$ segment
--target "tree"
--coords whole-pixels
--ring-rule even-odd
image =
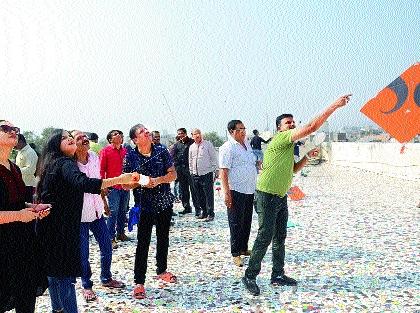
[[[212,142],[212,144],[216,147],[220,147],[224,142],[223,138],[219,136],[216,132],[213,131],[213,132],[204,133],[203,135],[204,139],[208,140],[208,141]]]

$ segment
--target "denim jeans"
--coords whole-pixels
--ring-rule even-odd
[[[200,176],[196,175],[192,175],[193,188],[196,194],[198,203],[202,214],[207,217],[207,216],[214,217],[214,199],[213,176],[213,172],[211,172]]]
[[[235,257],[241,255],[241,252],[244,252],[248,250],[248,243],[250,234],[252,219],[253,208],[254,194],[246,194],[231,190],[232,200],[232,207],[227,209],[228,220],[230,229],[231,254]]]
[[[64,313],[78,313],[77,302],[75,288],[76,279],[73,277],[48,277],[49,287],[48,287],[51,300],[51,306],[54,311],[58,311],[63,310]]]
[[[126,211],[128,206],[129,198],[129,191],[123,190],[124,189],[109,188],[108,200],[111,213],[111,216],[108,217],[107,224],[108,229],[111,240],[115,238],[115,233],[120,234],[124,234],[124,229],[126,218]],[[116,232],[114,231],[116,227]]]
[[[89,229],[91,230],[99,246],[100,251],[101,271],[100,279],[102,283],[108,282],[112,276],[110,268],[111,268],[112,254],[112,246],[107,227],[103,215],[101,218],[91,222],[81,222],[80,233],[81,256],[82,274],[81,279],[83,288],[88,289],[92,288],[93,284],[91,278],[92,274],[89,259]]]
[[[268,247],[272,242],[272,259],[273,265],[271,277],[273,278],[284,274],[285,245],[285,241],[287,233],[288,208],[287,205],[287,194],[283,197],[259,191],[257,191],[256,196],[257,203],[256,207],[256,211],[258,214],[258,219],[259,227],[250,258],[248,267],[245,272],[245,276],[250,279],[255,279],[260,272],[261,268],[261,263],[266,253]]]
[[[255,156],[256,156],[257,160],[258,161],[262,161],[263,159],[263,154],[262,150],[253,149],[252,151]]]

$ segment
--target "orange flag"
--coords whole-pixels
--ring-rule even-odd
[[[418,134],[420,134],[420,62],[410,67],[397,78],[364,105],[361,111],[363,113],[401,143],[408,142]]]
[[[305,195],[302,191],[298,186],[294,186],[290,188],[287,194],[288,194],[289,198],[294,201],[302,200],[305,196]]]

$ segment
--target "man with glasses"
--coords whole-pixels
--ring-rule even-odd
[[[351,95],[345,95],[338,99],[304,127],[297,129],[292,114],[282,114],[276,118],[277,134],[273,137],[266,150],[263,162],[262,171],[257,183],[256,202],[256,211],[258,215],[258,233],[254,243],[249,263],[242,281],[249,292],[253,295],[259,295],[260,290],[255,280],[261,269],[261,264],[268,247],[272,242],[272,260],[273,264],[270,283],[274,286],[297,286],[297,280],[284,275],[285,241],[287,233],[288,208],[287,203],[287,192],[291,186],[293,174],[302,169],[311,157],[315,157],[318,153],[318,148],[311,150],[298,162],[294,163],[294,145],[298,140],[307,136],[319,129],[331,114],[339,108],[347,104]]]
[[[243,266],[241,255],[245,256],[249,256],[248,244],[251,227],[254,196],[257,175],[256,158],[246,137],[246,130],[244,124],[239,120],[232,120],[226,125],[230,135],[228,141],[221,146],[219,152],[219,174],[224,192],[225,204],[227,208],[227,212],[231,238],[231,252],[234,264],[239,267]]]
[[[135,205],[140,209],[138,225],[137,226],[137,245],[135,258],[134,273],[135,287],[133,291],[133,296],[137,299],[144,299],[147,295],[144,287],[147,269],[147,262],[153,226],[155,225],[156,229],[156,268],[157,278],[164,283],[176,283],[177,279],[176,276],[167,270],[168,253],[169,243],[169,233],[173,208],[174,196],[171,192],[170,183],[176,179],[176,173],[172,158],[167,148],[159,144],[153,144],[151,138],[149,131],[141,124],[136,124],[130,130],[130,137],[136,147],[128,152],[124,161],[124,172],[129,173],[136,172],[149,178],[148,180],[130,185],[126,185],[127,188],[133,189],[133,193]]]
[[[129,240],[124,230],[126,219],[126,212],[129,201],[129,191],[123,189],[121,185],[116,185],[108,189],[108,202],[111,213],[107,221],[107,225],[110,237],[112,241],[113,248],[117,247],[116,240],[125,241]],[[127,151],[122,145],[123,141],[123,133],[119,130],[111,130],[107,135],[108,145],[101,150],[100,155],[100,170],[101,178],[111,178],[121,175],[123,166],[123,161]]]

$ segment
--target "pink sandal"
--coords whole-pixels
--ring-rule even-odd
[[[93,301],[97,299],[95,292],[91,289],[83,289],[82,292],[83,297],[87,303],[88,302],[89,302]]]

